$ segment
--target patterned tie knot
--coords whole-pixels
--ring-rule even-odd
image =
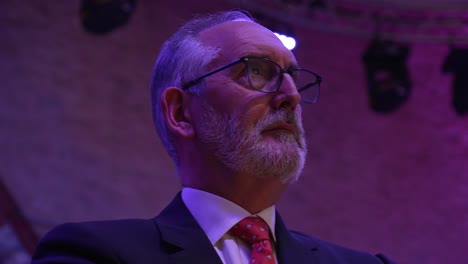
[[[259,217],[251,216],[243,219],[237,224],[231,228],[230,233],[244,241],[248,246],[252,248],[252,251],[250,259],[250,263],[260,264],[269,263],[274,263],[273,253],[270,241],[269,228],[265,221]]]

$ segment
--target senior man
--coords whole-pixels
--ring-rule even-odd
[[[275,204],[287,186],[298,178],[304,165],[307,150],[301,119],[301,103],[314,103],[318,98],[321,79],[316,73],[299,67],[294,56],[271,31],[255,22],[246,12],[228,11],[194,18],[183,26],[163,45],[155,65],[151,84],[155,126],[160,138],[176,165],[177,173],[183,187],[173,200],[159,215],[152,219],[134,219],[65,224],[55,228],[44,237],[33,256],[33,263],[226,263],[250,263],[259,264],[276,263],[379,264],[392,262],[383,255],[373,255],[339,246],[301,233],[288,230],[275,208]]]

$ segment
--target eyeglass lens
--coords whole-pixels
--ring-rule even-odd
[[[266,92],[273,92],[278,89],[282,78],[282,71],[281,67],[272,61],[266,59],[256,58],[249,58],[244,61],[246,65],[247,77],[252,88],[258,90]],[[296,86],[301,95],[302,101],[309,103],[314,103],[317,101],[319,90],[319,82],[318,77],[314,74],[305,70],[300,69],[296,69],[288,72],[293,77]]]

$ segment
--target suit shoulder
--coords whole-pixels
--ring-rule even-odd
[[[138,245],[131,254],[137,253],[142,249],[150,246],[155,247],[159,242],[159,232],[157,226],[153,220],[137,219],[128,219],[124,220],[98,221],[91,222],[69,223],[62,224],[54,228],[43,237],[37,247],[33,257],[33,263],[49,263],[50,259],[59,260],[63,263],[115,263],[119,259],[126,259],[128,252],[128,245]]]
[[[85,222],[71,223],[66,223],[58,226],[51,231],[63,231],[76,231],[89,232],[97,235],[101,234],[105,235],[116,236],[128,235],[128,233],[139,233],[154,232],[157,227],[153,219],[122,219],[120,220],[96,221]]]
[[[115,243],[115,238],[121,238],[118,240],[126,240],[128,241],[136,238],[141,239],[147,234],[153,233],[157,232],[157,227],[153,220],[139,219],[127,219],[123,220],[95,221],[86,222],[70,223],[61,224],[50,231],[44,236],[43,240],[51,239],[68,240],[83,239],[88,243],[92,240],[107,241]]]
[[[323,253],[334,257],[340,260],[338,263],[351,263],[374,264],[395,264],[389,258],[382,254],[373,255],[366,252],[353,249],[342,246],[326,241],[320,239],[297,231],[290,231],[290,234],[297,240],[301,243],[309,247],[313,248],[315,247]]]

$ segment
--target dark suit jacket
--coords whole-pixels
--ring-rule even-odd
[[[55,228],[44,237],[38,246],[32,260],[32,264],[49,263],[63,263],[84,264],[94,263],[163,264],[167,263],[188,264],[222,264],[216,252],[205,234],[184,204],[179,193],[171,203],[155,219],[135,219],[64,224]],[[342,247],[296,232],[287,230],[278,213],[276,222],[277,252],[278,263],[303,264],[307,263],[320,264],[373,264],[392,263],[382,255],[376,256]]]

